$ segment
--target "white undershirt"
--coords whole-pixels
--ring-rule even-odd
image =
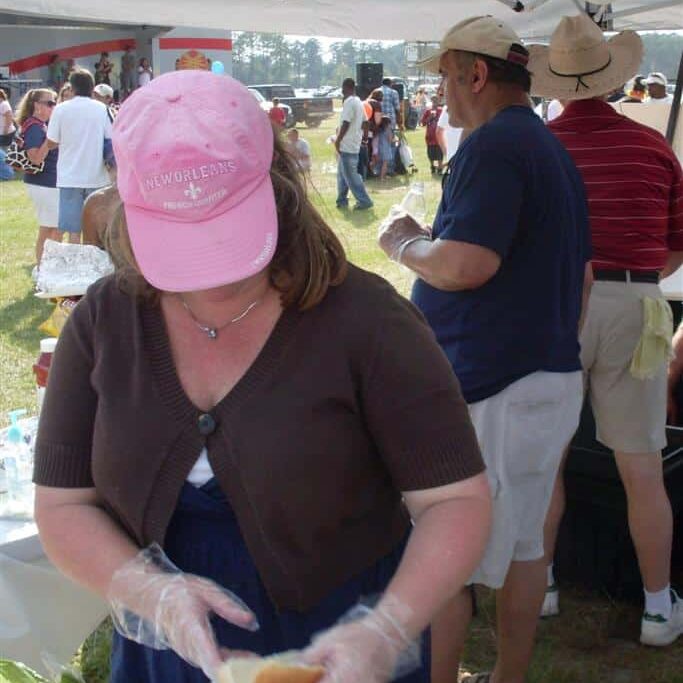
[[[449,124],[449,120],[447,107],[445,105],[438,121],[437,126],[445,131],[447,149],[446,158],[446,163],[454,156],[458,149],[463,128],[458,127],[454,127]]]
[[[671,104],[673,101],[673,94],[668,94],[663,98],[654,98],[650,97],[643,101],[644,104]]]
[[[201,451],[199,456],[187,478],[187,482],[198,488],[204,485],[214,477],[214,473],[208,459],[208,451],[204,447]]]

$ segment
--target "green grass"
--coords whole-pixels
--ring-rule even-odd
[[[30,273],[33,262],[34,248],[37,225],[30,201],[21,182],[0,182],[0,357],[2,361],[2,373],[0,383],[0,410],[2,417],[0,424],[5,424],[5,413],[14,408],[24,408],[35,412],[35,386],[31,369],[32,364],[37,356],[40,337],[45,336],[36,328],[50,313],[49,305],[33,297]]]
[[[563,590],[561,595],[563,616],[541,624],[529,683],[683,683],[683,641],[663,652],[637,646],[639,611],[635,606],[614,603],[602,597],[575,590]],[[37,224],[22,182],[0,183],[0,358],[2,362],[0,389],[0,412],[22,407],[33,411],[35,403],[34,383],[31,370],[42,334],[36,328],[51,312],[51,305],[32,296],[30,276]],[[440,181],[429,174],[422,131],[408,132],[408,138],[420,172],[415,176],[394,178],[383,184],[373,181],[368,182],[369,193],[375,203],[374,210],[366,212],[340,212],[335,208],[336,186],[334,148],[324,141],[333,131],[335,123],[331,119],[318,129],[301,128],[300,134],[311,143],[313,162],[311,198],[346,245],[351,261],[388,278],[405,295],[413,278],[406,270],[388,261],[376,244],[377,225],[393,204],[401,201],[412,180],[424,180],[429,207],[433,213],[440,196]],[[495,657],[493,599],[485,594],[481,602],[481,613],[472,626],[465,657],[465,668],[470,671],[489,670]],[[87,641],[74,660],[87,683],[106,683],[111,625],[106,623]]]

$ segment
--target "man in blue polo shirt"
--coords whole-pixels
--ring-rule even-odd
[[[545,592],[546,574],[543,557],[543,525],[562,455],[578,425],[583,396],[578,336],[583,297],[590,286],[589,237],[587,206],[582,181],[570,157],[529,106],[530,73],[525,69],[529,54],[513,31],[494,17],[479,17],[456,24],[444,37],[440,50],[427,64],[441,73],[451,125],[473,129],[449,164],[442,200],[431,232],[408,216],[395,220],[380,234],[380,244],[389,256],[418,273],[412,297],[429,322],[460,381],[481,446],[494,498],[494,521],[484,560],[471,580],[498,590],[498,659],[493,673],[469,677],[474,683],[523,683],[531,657],[537,620]],[[457,657],[461,649],[471,609],[468,594],[458,595],[433,625],[433,681],[457,681]]]

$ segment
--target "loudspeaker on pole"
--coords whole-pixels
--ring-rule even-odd
[[[383,63],[358,63],[356,66],[356,93],[362,100],[366,99],[373,90],[381,86],[383,75]]]

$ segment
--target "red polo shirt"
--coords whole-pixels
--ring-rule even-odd
[[[420,121],[420,125],[425,126],[425,140],[427,145],[439,145],[436,133],[438,126],[438,122],[441,115],[442,109],[441,107],[434,108],[425,110]]]
[[[286,113],[284,109],[278,105],[271,108],[269,112],[269,116],[272,121],[281,127],[284,127],[286,120]]]
[[[549,124],[549,128],[561,141],[573,158],[584,180],[588,197],[592,240],[592,264],[595,269],[626,269],[642,271],[661,271],[670,251],[683,251],[683,175],[680,164],[666,141],[657,131],[624,117],[602,100],[590,99],[570,102],[562,115]]]

